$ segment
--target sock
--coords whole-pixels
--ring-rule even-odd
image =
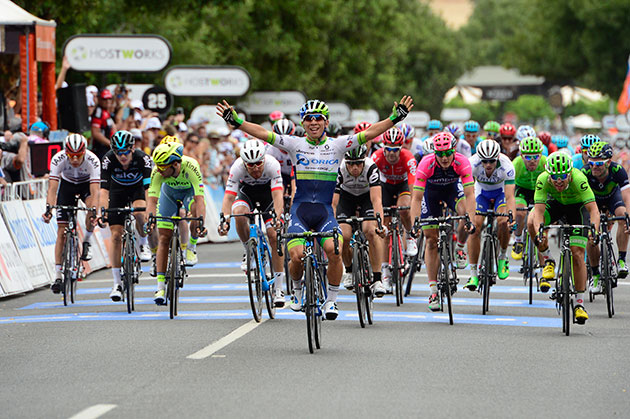
[[[384,274],[385,272],[389,272],[389,267],[388,263],[382,263],[381,266],[381,270],[383,273]]]
[[[158,248],[159,247],[153,247],[150,249],[153,256],[155,256],[157,252]]]
[[[351,274],[352,272],[352,264],[349,264],[349,265],[345,267],[345,272]]]
[[[499,259],[507,259],[507,248],[503,249],[502,247],[499,253]]]
[[[431,292],[432,296],[434,294],[437,294],[437,281],[431,281],[430,280],[429,285]]]
[[[62,277],[62,265],[60,264],[56,264],[55,267],[55,278],[57,279],[61,279]]]
[[[88,231],[86,231],[84,235],[84,242],[89,242],[90,239],[93,233],[94,232]]]
[[[382,280],[381,276],[381,272],[373,272],[373,281],[375,282],[380,281]]]
[[[180,246],[182,251],[186,251],[188,246],[188,243],[181,243],[181,245]]]
[[[550,250],[548,247],[545,251],[539,252],[541,253],[543,257],[543,261],[545,261],[550,258]]]
[[[121,276],[121,271],[120,273],[121,268],[120,267],[118,268],[113,268],[111,269],[114,281],[114,286],[121,285],[122,285]]]
[[[163,272],[158,272],[157,275],[157,282],[158,290],[164,290],[165,288],[165,273]]]
[[[336,302],[338,293],[339,291],[339,286],[336,286],[329,284],[328,287],[327,301]]]
[[[196,245],[198,241],[198,238],[194,238],[191,236],[189,240],[189,246],[188,246],[191,251],[195,251],[196,249]]]
[[[476,264],[471,264],[470,267],[471,272],[471,276],[473,276],[477,277],[478,275],[478,265]]]
[[[523,241],[523,233],[520,234],[522,235],[516,235],[515,238],[515,242],[518,243],[522,243]]]
[[[621,260],[625,262],[626,257],[627,253],[626,251],[619,251],[619,260]]]
[[[148,239],[145,235],[145,237],[140,236],[139,239],[139,243],[141,246],[148,245]]]
[[[301,290],[302,288],[302,286],[301,279],[297,280],[292,279],[292,285],[294,290]]]
[[[598,275],[600,274],[599,267],[600,266],[593,266],[591,267],[592,273],[593,276]]]
[[[583,292],[578,292],[576,296],[576,304],[579,305],[583,306],[584,305],[583,294],[584,296]]]
[[[459,250],[463,250],[465,245],[465,241],[464,243],[459,242],[459,241],[458,239],[456,246],[458,251]]]

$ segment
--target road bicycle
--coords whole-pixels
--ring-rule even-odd
[[[404,249],[402,241],[403,233],[402,222],[400,218],[400,211],[409,210],[410,206],[393,206],[383,208],[385,215],[391,217],[389,228],[389,243],[388,262],[391,274],[391,279],[396,299],[396,306],[403,304],[403,285],[406,272],[406,263],[404,253]]]
[[[525,236],[524,238],[523,263],[519,270],[523,275],[524,286],[528,286],[528,301],[530,305],[533,303],[533,297],[534,285],[539,292],[539,275],[540,263],[537,249],[527,228],[525,226],[524,231]],[[527,215],[534,207],[534,205],[530,205],[526,208],[517,208],[517,211],[524,211]]]

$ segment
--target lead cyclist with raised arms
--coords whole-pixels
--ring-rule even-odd
[[[247,133],[289,153],[296,166],[296,191],[291,212],[291,220],[288,233],[302,233],[307,231],[326,232],[338,227],[332,208],[332,199],[336,184],[338,170],[344,154],[375,138],[405,118],[414,105],[411,97],[404,96],[399,103],[394,102],[393,112],[390,117],[374,124],[360,134],[340,136],[334,139],[328,138],[325,131],[329,122],[329,107],[321,100],[308,100],[300,110],[300,116],[306,131],[306,138],[292,136],[278,135],[265,129],[259,125],[242,120],[227,101],[217,104],[217,113],[229,124]],[[333,241],[326,239],[321,244],[328,258],[328,294],[323,309],[326,320],[335,320],[339,314],[336,301],[343,269],[341,255],[335,254]],[[292,240],[288,245],[291,260],[289,268],[294,290],[290,306],[291,310],[298,311],[302,309],[302,281],[304,240]]]

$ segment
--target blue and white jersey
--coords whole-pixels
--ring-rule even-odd
[[[331,205],[339,168],[342,160],[346,152],[366,143],[365,132],[351,135],[340,136],[336,138],[324,137],[320,144],[316,144],[305,137],[300,137],[284,135],[280,135],[270,132],[266,142],[288,153],[295,167],[296,191],[293,203],[319,203]]]
[[[504,185],[509,184],[515,184],[515,170],[513,165],[509,158],[505,154],[501,153],[495,169],[490,176],[487,175],[480,158],[477,154],[473,155],[469,160],[472,169],[472,173],[475,180],[475,190],[476,196],[484,191],[490,191],[504,189]]]
[[[424,140],[420,138],[416,137],[412,140],[411,146],[409,151],[415,156],[419,154],[421,157],[423,154],[423,146]],[[429,137],[424,137],[427,138]]]
[[[470,145],[465,139],[461,138],[457,140],[456,151],[468,158],[470,158],[472,154],[472,150]]]
[[[583,163],[582,153],[578,153],[572,156],[573,163],[573,167],[580,170],[584,167],[584,161]]]

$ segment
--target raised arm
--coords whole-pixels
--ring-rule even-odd
[[[364,131],[367,142],[368,141],[372,140],[380,135],[396,124],[404,119],[413,107],[413,99],[409,96],[406,95],[401,98],[400,103],[394,102],[392,113],[389,117],[372,125],[366,130]]]
[[[217,103],[217,115],[223,118],[226,122],[235,128],[237,128],[246,133],[263,141],[267,141],[270,133],[267,129],[258,124],[245,121],[240,118],[232,106],[225,100],[221,103]]]

